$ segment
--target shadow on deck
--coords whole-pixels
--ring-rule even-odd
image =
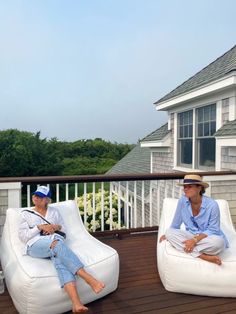
[[[198,296],[174,293],[168,292],[164,289],[159,277],[157,270],[156,257],[156,243],[157,233],[146,233],[148,234],[126,235],[120,240],[116,238],[98,238],[103,242],[113,247],[118,251],[120,258],[120,276],[118,288],[116,291],[101,299],[93,302],[88,305],[89,309],[88,314],[118,314],[155,313],[159,314],[188,313],[197,314],[236,313],[236,299],[232,298],[219,298]],[[2,295],[0,295],[0,313],[5,314],[16,314],[17,312],[7,291]],[[65,314],[70,314],[70,311]]]

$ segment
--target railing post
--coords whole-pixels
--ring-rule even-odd
[[[21,183],[19,182],[15,182],[11,183],[0,183],[0,237],[1,237],[4,224],[5,223],[6,213],[7,208],[20,208],[21,206]]]

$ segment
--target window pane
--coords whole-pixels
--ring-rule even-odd
[[[189,123],[192,124],[193,120],[193,111],[189,111]]]
[[[204,108],[204,121],[209,121],[210,119],[210,106],[208,106]]]
[[[198,136],[201,137],[203,136],[203,123],[199,123],[198,126]]]
[[[216,120],[216,105],[211,105],[211,111],[210,120]]]
[[[193,135],[193,125],[191,125],[193,124],[189,125],[189,137],[192,137]]]
[[[180,141],[180,163],[183,164],[192,164],[192,140],[184,140]]]
[[[184,118],[183,122],[185,125],[189,123],[188,114],[188,112],[184,112]]]
[[[178,164],[191,165],[192,163],[192,146],[193,126],[193,110],[188,111],[184,112],[178,114],[178,124],[179,122],[178,128],[178,132],[179,144],[177,149],[178,151]]]
[[[192,137],[192,125],[193,115],[192,111],[188,111],[186,112],[181,113],[178,115],[179,121],[179,127],[178,125],[179,131],[179,138],[187,138]]]
[[[214,121],[210,123],[210,135],[214,135],[214,134],[216,131],[216,122]]]
[[[210,138],[206,139],[200,139],[199,142],[199,165],[202,166],[209,167],[213,167],[215,164],[215,139],[213,138]]]
[[[188,137],[188,126],[184,126],[184,137]]]
[[[210,135],[209,130],[209,123],[204,123],[204,136],[209,136]]]
[[[203,108],[201,108],[197,110],[198,116],[198,122],[203,122]]]
[[[183,126],[180,126],[179,131],[179,137],[182,138],[183,138]]]

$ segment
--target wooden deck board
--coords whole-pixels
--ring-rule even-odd
[[[136,314],[140,313],[153,314],[167,314],[188,313],[195,314],[236,313],[236,298],[218,298],[181,294],[168,292],[164,289],[157,271],[156,254],[156,233],[149,233],[147,234],[124,236],[121,240],[116,238],[100,238],[101,241],[113,247],[118,251],[120,258],[120,276],[118,288],[116,291],[101,299],[89,304],[89,310],[88,314]],[[17,312],[7,291],[2,295],[0,295],[0,313],[5,314],[15,314]],[[67,312],[67,314],[71,314],[73,312]]]

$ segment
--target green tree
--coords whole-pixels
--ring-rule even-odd
[[[56,138],[49,141],[45,139],[40,139],[40,132],[34,133],[27,132],[14,129],[10,129],[5,131],[0,131],[0,176],[25,176],[56,175],[60,175],[62,171],[62,167],[60,161],[60,157],[57,150],[55,149],[56,143]]]
[[[20,131],[16,129],[8,129],[10,130],[0,131],[0,176],[40,176],[61,175],[102,174],[107,171],[118,161],[133,148],[133,145],[112,143],[98,138],[93,140],[89,139],[84,139],[73,142],[64,142],[58,141],[55,137],[49,140],[40,138],[40,132],[34,133],[24,131]]]

